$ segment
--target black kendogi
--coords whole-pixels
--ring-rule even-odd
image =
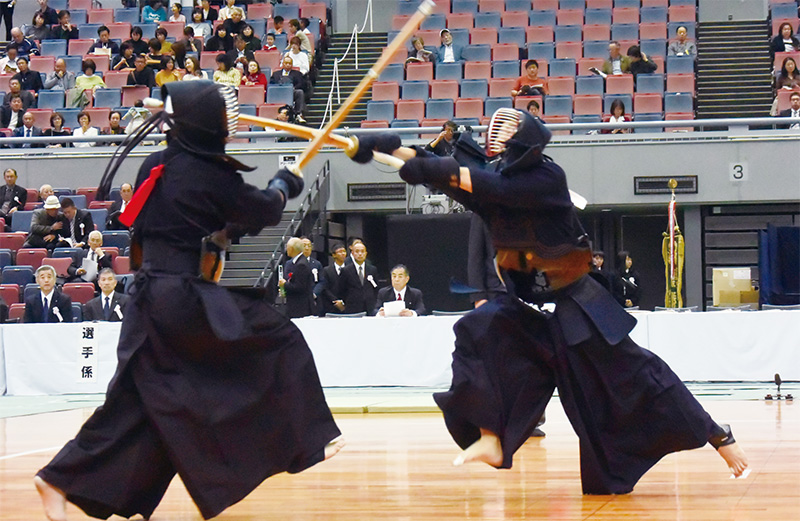
[[[452,437],[464,450],[480,438],[480,428],[488,429],[499,436],[504,456],[500,468],[511,468],[513,455],[530,436],[556,387],[567,415],[580,441],[582,486],[585,494],[617,494],[630,492],[641,476],[666,454],[711,443],[716,447],[733,442],[729,432],[716,424],[668,366],[654,354],[638,346],[628,336],[636,322],[605,289],[587,275],[592,256],[589,244],[571,202],[563,169],[541,153],[551,134],[538,119],[518,111],[511,111],[519,126],[506,142],[498,173],[470,167],[471,191],[461,187],[459,164],[454,158],[435,158],[416,147],[417,157],[406,162],[399,174],[409,184],[431,184],[479,214],[489,227],[503,278],[512,280],[509,291],[464,316],[455,326],[456,346],[453,356],[453,379],[449,391],[434,394]],[[354,160],[370,157],[373,150],[389,153],[400,147],[399,136],[385,135],[364,136]]]
[[[167,118],[171,128],[168,149],[153,154],[144,161],[137,179],[137,191],[126,212],[133,207],[144,181],[163,165],[163,173],[133,225],[135,244],[141,245],[142,257],[121,329],[118,366],[104,404],[38,476],[66,493],[68,500],[93,517],[152,515],[176,471],[205,519],[215,516],[242,499],[270,475],[286,471],[294,474],[324,460],[324,446],[340,434],[323,396],[312,355],[298,328],[264,301],[259,289],[230,290],[198,277],[202,238],[224,228],[232,236],[244,233],[255,234],[265,226],[279,223],[286,199],[302,191],[302,181],[282,169],[263,191],[245,183],[237,171],[247,168],[224,154],[227,108],[230,115],[236,96],[229,89],[207,81],[176,82],[161,89],[175,115],[153,116],[145,125]],[[113,178],[105,176],[99,191],[109,189]],[[228,117],[227,126],[235,129],[236,121]]]

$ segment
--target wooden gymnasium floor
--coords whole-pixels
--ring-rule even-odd
[[[450,463],[457,452],[438,413],[402,411],[433,411],[428,391],[384,390],[378,400],[366,390],[327,390],[329,401],[349,445],[337,456],[298,475],[280,475],[269,479],[242,502],[232,507],[216,519],[232,521],[257,520],[339,521],[362,520],[442,521],[470,519],[493,520],[744,520],[763,521],[800,519],[800,405],[792,402],[765,402],[760,399],[769,388],[765,386],[730,392],[724,387],[693,389],[712,416],[733,426],[734,433],[750,458],[752,473],[744,480],[731,480],[723,462],[711,447],[670,455],[645,475],[632,494],[621,496],[582,496],[580,488],[577,441],[556,398],[548,406],[545,439],[532,439],[517,453],[513,470],[498,471],[478,463],[455,469]],[[98,397],[66,405],[46,396],[37,400],[0,397],[0,428],[0,521],[27,521],[44,519],[31,479],[91,413]],[[193,521],[202,519],[177,478],[151,520]],[[70,520],[88,519],[79,510],[69,506]],[[788,390],[797,396],[800,385]],[[40,411],[74,408],[55,412]]]

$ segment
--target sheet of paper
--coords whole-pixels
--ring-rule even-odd
[[[81,267],[87,272],[80,277],[85,281],[89,282],[93,282],[97,277],[97,263],[87,258],[84,258]]]
[[[405,301],[390,301],[384,303],[384,315],[388,317],[393,316],[399,316],[400,312],[406,308]]]

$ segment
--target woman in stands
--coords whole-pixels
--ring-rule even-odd
[[[192,22],[186,25],[193,29],[195,37],[203,38],[204,40],[209,38],[212,34],[212,28],[210,23],[203,20],[203,11],[197,7],[192,13]]]
[[[248,63],[247,70],[247,74],[241,78],[241,85],[251,86],[256,85],[264,85],[266,89],[267,79],[264,73],[261,72],[259,64],[256,61],[252,60]]]
[[[167,14],[166,10],[163,6],[161,0],[150,0],[147,6],[146,4],[142,10],[142,23],[159,23],[167,20]]]
[[[84,112],[80,112],[78,115],[78,119],[80,127],[73,130],[73,137],[89,137],[98,136],[99,132],[97,128],[91,126],[91,119],[88,113]],[[96,142],[77,142],[73,144],[76,147],[92,147],[96,146]]]
[[[181,22],[186,23],[186,19],[182,12],[182,7],[180,3],[174,3],[171,7],[171,14],[167,21],[172,22]]]
[[[59,113],[55,112],[50,117],[50,123],[51,127],[43,131],[43,136],[68,136],[72,135],[70,131],[63,128],[64,119]],[[72,146],[71,143],[52,143],[46,146],[48,148],[59,148]]]
[[[227,34],[227,32],[221,25],[216,28],[215,35],[208,39],[205,45],[205,50],[210,51],[220,51],[227,52],[233,48],[233,40],[231,36]]]
[[[770,46],[770,56],[773,60],[776,52],[793,52],[800,51],[800,41],[794,34],[792,24],[785,22],[780,25],[778,34],[772,40]]]
[[[164,59],[164,68],[156,74],[155,80],[157,85],[161,86],[166,83],[180,80],[180,76],[175,67],[175,59],[170,56]]]
[[[262,46],[260,37],[255,34],[253,27],[249,24],[245,24],[242,30],[241,35],[244,40],[246,44],[245,50],[253,52],[261,50]]]
[[[241,72],[234,66],[232,58],[226,54],[221,54],[216,57],[217,69],[213,75],[213,82],[228,85],[237,89],[241,83]]]
[[[73,107],[82,108],[88,105],[89,101],[89,97],[84,92],[91,89],[93,92],[99,88],[107,88],[101,76],[96,76],[96,63],[91,59],[87,59],[82,62],[82,67],[83,73],[75,79],[75,87],[67,93],[67,103],[69,107]]]
[[[631,121],[630,117],[625,115],[625,107],[624,102],[620,99],[614,99],[610,108],[611,115],[608,122],[611,123],[619,123]],[[602,133],[609,133],[613,134],[630,132],[630,129],[626,128],[617,128],[611,130],[607,129],[603,129]]]
[[[786,57],[783,61],[781,70],[777,75],[775,81],[775,86],[776,92],[780,89],[784,89],[795,90],[800,88],[800,73],[798,72],[796,63],[794,59],[790,57]]]
[[[185,66],[186,72],[181,80],[188,81],[204,79],[208,79],[207,73],[200,68],[200,64],[196,57],[192,56],[188,56],[185,61]]]
[[[436,62],[436,55],[432,51],[424,49],[424,41],[422,37],[416,35],[411,42],[414,50],[409,51],[406,63],[411,62]]]
[[[50,28],[45,23],[44,18],[40,12],[34,14],[31,25],[26,26],[24,34],[26,38],[32,39],[38,41],[50,38]]]

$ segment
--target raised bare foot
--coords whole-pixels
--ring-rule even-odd
[[[332,457],[340,451],[345,445],[345,441],[343,436],[339,436],[327,444],[324,449],[324,461]]]
[[[736,477],[741,477],[748,467],[748,461],[744,452],[738,444],[735,441],[734,443],[720,447],[717,452],[721,455],[728,465],[732,473]]]
[[[37,475],[34,478],[34,483],[43,503],[46,515],[49,521],[66,521],[66,498],[64,493],[60,490],[52,486]]]
[[[452,461],[454,466],[459,466],[467,462],[480,461],[495,467],[499,467],[503,461],[503,455],[501,443],[499,437],[491,431],[481,429],[481,435],[480,439],[471,445]]]

